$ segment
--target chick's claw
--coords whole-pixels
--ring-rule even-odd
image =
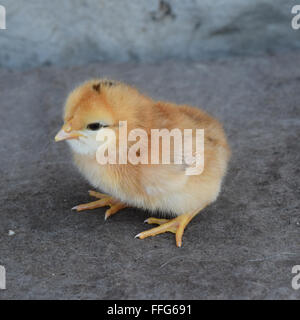
[[[105,215],[105,220],[109,217],[125,207],[127,207],[127,205],[119,201],[108,195],[104,194],[94,191],[89,191],[90,196],[92,196],[97,198],[100,199],[89,203],[83,204],[78,205],[72,208],[72,210],[76,210],[77,212],[85,210],[89,210],[101,207],[108,206],[111,208],[107,209]]]
[[[195,213],[191,214],[190,213],[186,213],[179,216],[173,219],[159,219],[151,217],[144,221],[150,224],[159,224],[159,226],[143,232],[139,233],[136,237],[142,239],[146,238],[150,236],[154,236],[162,233],[169,232],[175,233],[177,247],[181,247],[182,243],[182,238],[184,230],[187,225],[190,221],[195,215]]]

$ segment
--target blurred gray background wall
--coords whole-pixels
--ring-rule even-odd
[[[298,1],[282,0],[170,0],[163,1],[155,0],[53,0],[49,1],[35,0],[0,0],[0,4],[6,6],[7,30],[0,30],[0,67],[5,68],[17,68],[21,69],[53,64],[61,66],[82,64],[98,61],[143,61],[150,62],[168,59],[189,59],[193,60],[238,55],[253,55],[265,53],[271,54],[283,50],[294,50],[300,48],[300,31],[291,29],[291,9]]]

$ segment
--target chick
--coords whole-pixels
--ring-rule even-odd
[[[230,156],[230,150],[221,124],[215,119],[202,110],[185,105],[156,101],[142,94],[136,89],[123,83],[100,79],[95,79],[86,82],[71,92],[66,102],[64,112],[64,125],[55,137],[56,141],[67,140],[72,150],[75,164],[84,177],[88,180],[92,186],[105,192],[89,191],[90,195],[98,199],[90,203],[78,205],[72,209],[79,211],[101,207],[109,206],[105,214],[105,219],[122,209],[129,206],[145,209],[154,212],[160,212],[171,219],[148,218],[145,222],[159,226],[140,233],[136,237],[141,239],[166,232],[175,233],[177,247],[181,247],[183,233],[185,228],[192,218],[217,198]],[[180,163],[175,161],[175,153],[171,152],[171,160],[169,164],[163,164],[159,155],[159,164],[147,163],[132,163],[100,164],[97,160],[97,151],[103,142],[97,141],[96,137],[102,130],[111,129],[116,135],[119,144],[118,135],[121,129],[120,122],[127,120],[127,131],[138,128],[145,130],[148,137],[147,147],[151,150],[151,129],[192,129],[194,134],[195,129],[204,129],[204,169],[201,174],[187,175],[185,170],[194,164]],[[196,151],[194,142],[191,147],[194,156]],[[127,150],[134,142],[128,142]],[[117,156],[120,156],[120,149],[117,148]],[[159,152],[164,151],[160,145]]]

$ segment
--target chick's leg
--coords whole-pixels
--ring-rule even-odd
[[[177,247],[181,247],[182,243],[182,238],[184,231],[185,228],[192,219],[200,210],[199,210],[192,212],[183,214],[173,219],[166,219],[148,218],[145,222],[149,223],[150,224],[159,224],[159,226],[143,232],[138,234],[136,237],[142,239],[146,238],[150,236],[154,236],[161,233],[170,232],[175,233],[176,243]]]
[[[109,217],[125,207],[127,207],[127,205],[119,201],[108,195],[101,193],[93,191],[89,191],[89,195],[97,198],[100,199],[89,203],[77,205],[71,209],[78,211],[77,212],[85,210],[89,210],[101,207],[108,206],[111,208],[107,209],[105,215],[105,220]]]

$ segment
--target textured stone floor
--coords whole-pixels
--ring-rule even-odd
[[[292,267],[300,262],[300,206],[300,168],[300,106],[300,54],[287,54],[280,56],[230,59],[198,63],[185,63],[169,62],[158,65],[124,64],[98,64],[66,69],[50,67],[23,72],[0,71],[0,169],[1,179],[0,200],[0,264],[7,268],[7,289],[0,291],[0,299],[176,299],[300,299],[300,291],[291,289]],[[184,235],[183,248],[176,248],[173,234],[166,234],[143,240],[134,239],[135,234],[148,228],[143,222],[149,214],[135,209],[127,209],[104,222],[104,209],[79,213],[71,212],[70,207],[90,200],[87,191],[90,187],[71,164],[69,151],[65,143],[55,144],[53,138],[61,123],[62,104],[69,90],[82,81],[94,76],[106,76],[114,79],[125,80],[158,99],[164,99],[200,106],[223,121],[233,152],[231,165],[219,199],[191,222]],[[9,230],[15,231],[14,235],[8,236]]]

